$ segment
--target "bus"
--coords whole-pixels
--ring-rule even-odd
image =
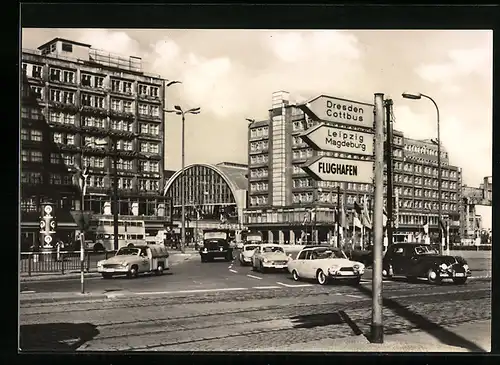
[[[89,232],[94,238],[94,241],[86,245],[86,249],[90,249],[96,251],[110,251],[114,250],[114,222],[112,218],[100,218],[97,220],[93,220],[90,225]],[[146,237],[145,224],[143,220],[138,220],[128,219],[126,220],[118,219],[118,248],[135,245],[142,245],[146,244]]]

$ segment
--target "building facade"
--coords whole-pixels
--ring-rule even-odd
[[[83,209],[92,212],[96,218],[105,212],[104,205],[108,207],[113,189],[115,159],[117,164],[119,215],[124,219],[128,216],[143,216],[148,231],[159,229],[170,223],[170,204],[160,191],[164,185],[164,100],[165,80],[158,76],[152,76],[143,72],[140,58],[119,56],[93,49],[90,45],[57,38],[33,50],[22,49],[21,116],[21,231],[24,243],[38,245],[38,217],[41,201],[50,200],[55,204],[60,239],[69,239],[77,227],[70,212],[81,210],[81,194],[75,179],[75,172],[83,166],[90,168]],[[95,146],[97,140],[106,142],[106,146]]]
[[[466,240],[474,239],[483,228],[482,220],[483,218],[477,211],[476,206],[492,206],[492,177],[488,176],[483,178],[483,182],[477,187],[471,187],[464,184],[462,188],[462,197],[463,209],[461,212],[461,237]]]
[[[290,104],[288,92],[278,92],[273,94],[272,107],[269,112],[269,119],[252,122],[248,128],[248,155],[249,205],[245,212],[245,221],[248,229],[261,231],[265,240],[283,243],[297,242],[298,238],[310,237],[315,241],[322,242],[330,240],[334,231],[337,196],[339,190],[347,211],[352,211],[355,200],[362,205],[365,195],[370,205],[373,198],[374,188],[373,184],[363,184],[316,181],[300,168],[307,160],[316,156],[326,155],[338,157],[345,157],[338,153],[317,151],[307,146],[300,137],[301,133],[319,123],[303,113],[296,105]],[[397,197],[395,240],[402,240],[407,234],[420,232],[425,221],[429,220],[430,234],[434,237],[438,236],[437,213],[438,209],[437,176],[437,147],[429,140],[420,141],[407,138],[399,131],[393,131],[393,163],[394,187]],[[449,235],[453,237],[459,234],[456,211],[459,209],[461,189],[461,169],[448,164],[447,152],[442,148],[442,215],[452,221]],[[387,202],[384,196],[384,207]],[[388,179],[384,174],[384,182]]]
[[[175,233],[180,233],[182,203],[181,198],[181,185],[184,181],[186,221],[186,237],[188,242],[201,237],[203,229],[216,228],[229,229],[238,241],[241,237],[240,235],[243,228],[243,213],[247,206],[247,195],[248,181],[246,177],[249,166],[235,163],[223,162],[215,165],[207,164],[194,164],[185,167],[183,171],[178,171],[167,181],[164,191],[165,196],[172,200],[173,206],[172,214],[174,223],[178,228],[174,229]]]

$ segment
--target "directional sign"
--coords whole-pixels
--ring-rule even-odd
[[[374,173],[374,162],[372,161],[336,158],[325,156],[320,156],[307,162],[302,168],[317,180],[342,182],[361,183],[373,183]]]
[[[348,125],[364,127],[370,129],[374,128],[374,105],[366,103],[358,102],[322,95],[311,100],[305,104],[299,106],[304,112],[314,119]]]
[[[333,127],[323,123],[309,129],[302,134],[301,135],[302,139],[310,146],[320,150],[356,154],[369,156],[373,156],[374,150],[374,134],[355,131],[344,128]]]

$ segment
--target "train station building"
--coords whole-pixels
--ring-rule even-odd
[[[181,197],[181,185],[184,180],[185,186],[186,236],[186,242],[193,242],[201,237],[203,229],[211,229],[215,228],[228,229],[236,240],[240,240],[242,231],[244,227],[243,213],[247,206],[247,197],[248,181],[246,177],[248,165],[226,162],[217,164],[195,164],[189,165],[173,174],[165,185],[164,194],[172,203],[172,215],[175,233],[180,234],[182,204]]]

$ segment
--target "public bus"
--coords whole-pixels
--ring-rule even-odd
[[[91,222],[89,231],[96,239],[85,248],[90,250],[99,251],[103,250],[110,251],[114,250],[114,222],[112,218],[99,218],[98,220],[94,220]],[[142,245],[146,244],[146,237],[145,224],[143,220],[138,220],[128,219],[126,220],[118,219],[118,248],[125,247],[131,245]]]

